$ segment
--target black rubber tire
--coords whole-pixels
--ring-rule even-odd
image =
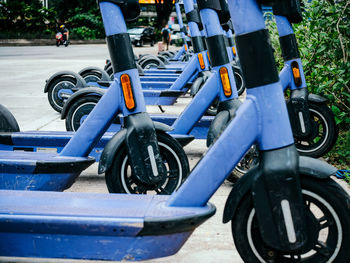
[[[169,135],[163,132],[159,131],[157,133],[157,137],[160,149],[160,152],[168,170],[168,175],[163,182],[161,186],[153,187],[145,185],[138,181],[132,175],[128,160],[128,155],[126,146],[124,143],[115,155],[112,166],[105,174],[105,178],[108,190],[111,193],[122,193],[145,194],[150,192],[158,194],[170,194],[176,190],[185,180],[188,176],[189,172],[189,165],[187,156],[179,143]]]
[[[237,67],[233,67],[233,69],[236,85],[237,90],[238,94],[238,96],[242,95],[245,90],[245,87],[243,79],[241,70]]]
[[[207,110],[205,114],[209,116],[216,116],[219,103],[219,99],[217,98],[216,98]],[[205,83],[204,81],[203,85]]]
[[[245,88],[242,75],[241,74],[238,68],[234,67],[233,66],[233,70],[236,84],[237,90],[239,96],[244,92]],[[217,112],[217,109],[219,104],[219,100],[217,99],[215,99],[211,106],[207,109],[206,114],[206,115],[211,116],[216,116]],[[204,83],[201,85],[204,85],[205,81]]]
[[[237,249],[244,262],[265,262],[288,263],[292,262],[319,263],[327,262],[340,263],[346,263],[350,262],[350,255],[349,251],[350,241],[350,199],[347,193],[337,184],[331,179],[325,179],[321,180],[304,176],[301,176],[301,183],[306,209],[321,212],[323,216],[318,215],[316,219],[320,227],[323,226],[322,235],[317,236],[315,241],[320,242],[321,237],[326,240],[323,240],[325,247],[322,248],[323,243],[317,244],[303,253],[305,258],[299,261],[295,261],[290,258],[283,257],[283,254],[264,245],[259,232],[256,219],[254,215],[253,204],[251,195],[245,196],[242,200],[231,223],[232,235]],[[305,257],[306,253],[312,251],[313,247],[324,253],[329,252],[331,255],[319,258],[315,258],[320,254],[316,249],[314,254],[308,255],[309,259]],[[336,245],[340,245],[337,253]],[[307,202],[312,203],[309,207]],[[324,235],[327,228],[328,232]],[[330,258],[335,255],[333,260]],[[343,238],[339,241],[339,237]]]
[[[140,62],[140,64],[141,68],[146,69],[150,68],[151,65],[155,66],[153,67],[157,67],[159,66],[159,62],[160,61],[151,59],[149,60]]]
[[[102,73],[95,70],[88,70],[90,71],[86,71],[82,73],[81,74],[81,75],[84,79],[86,83],[91,82],[95,82],[100,81],[102,77]]]
[[[323,127],[327,127],[326,135],[322,137],[322,143],[318,143],[313,145],[305,145],[306,141],[299,141],[295,137],[295,144],[298,151],[300,155],[309,156],[314,158],[318,158],[323,156],[330,151],[336,142],[337,138],[338,138],[339,128],[336,124],[333,113],[326,104],[321,104],[309,102],[309,107],[311,116],[313,120],[314,126],[318,120],[322,120],[321,124]],[[227,180],[234,183],[250,169],[258,164],[258,155],[259,154],[255,153],[255,159],[250,159],[251,155],[250,157],[244,156],[240,162],[243,162],[244,169],[240,169],[236,166],[232,173],[228,176]],[[248,164],[253,164],[249,169]]]
[[[312,133],[310,136],[311,138],[307,140],[299,140],[295,137],[295,144],[298,152],[302,155],[318,158],[323,156],[331,150],[335,143],[338,137],[339,129],[335,122],[335,119],[333,113],[329,107],[325,104],[315,103],[309,101],[309,108],[313,129]]]
[[[111,60],[107,59],[106,58],[106,63],[104,67],[104,69],[106,72],[108,68],[111,67],[112,67]]]
[[[253,145],[244,156],[236,166],[229,176],[226,178],[229,182],[234,183],[236,183],[238,179],[248,172],[249,170],[253,168],[259,164],[259,152],[256,147],[257,146]]]
[[[65,120],[66,130],[69,131],[77,131],[81,125],[80,121],[82,117],[89,114],[98,102],[100,98],[101,97],[93,96],[83,96],[85,97],[81,97],[74,102],[68,110],[67,115]]]
[[[15,118],[11,112],[4,106],[0,104],[0,132],[19,132],[20,130],[19,126],[16,119]]]
[[[152,48],[154,46],[154,42],[155,41],[151,40],[150,45]]]
[[[58,78],[55,80],[51,82],[48,88],[48,99],[51,106],[54,110],[60,113],[61,113],[62,109],[64,105],[64,100],[58,97],[58,93],[60,89],[66,88],[70,89],[76,85],[76,81],[74,77],[65,76],[63,77]],[[64,87],[61,85],[64,85],[68,87]]]
[[[114,76],[113,67],[111,66],[106,69],[105,70],[109,76],[111,80],[114,80]]]

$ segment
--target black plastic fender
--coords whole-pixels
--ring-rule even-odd
[[[199,90],[201,86],[204,81],[204,77],[202,76],[198,76],[194,82],[193,83],[190,89],[190,94],[191,96],[195,96]]]
[[[15,118],[12,114],[7,108],[0,104],[0,132],[18,132],[20,131],[19,126]]]
[[[167,51],[160,51],[162,52],[158,52],[158,55],[164,56],[168,58],[170,58],[174,55]]]
[[[114,78],[113,74],[114,74],[112,65],[111,65],[109,66],[105,69],[105,70],[107,74],[108,74],[110,79],[113,80]]]
[[[313,94],[308,94],[308,101],[314,102],[317,103],[325,103],[329,100],[319,95]]]
[[[138,63],[142,64],[141,63],[147,58],[150,57],[156,57],[154,55],[150,54],[142,54],[144,55],[140,55],[138,61],[137,59]]]
[[[191,86],[190,95],[193,96],[196,94],[205,82],[211,75],[212,73],[209,71],[202,71],[200,72],[199,72],[198,76]]]
[[[290,98],[287,102],[287,107],[290,120],[294,137],[299,139],[303,139],[307,138],[310,134],[312,127],[311,123],[310,116],[308,101],[308,91],[306,87],[300,89],[292,90]]]
[[[246,174],[239,179],[234,185],[227,199],[224,210],[223,219],[223,223],[226,223],[232,220],[239,205],[241,201],[245,196],[251,192],[255,178],[259,172],[259,167],[255,167]],[[336,174],[337,169],[331,165],[323,161],[309,157],[305,156],[299,156],[299,163],[298,170],[299,174],[303,174],[307,176],[319,179],[325,179],[331,176]]]
[[[98,169],[98,173],[101,174],[105,172],[111,168],[114,158],[116,154],[122,145],[124,143],[125,143],[127,133],[127,129],[123,128],[113,136],[111,140],[107,143],[101,155],[101,156]],[[157,122],[153,122],[156,132],[165,132],[170,131],[173,129],[171,127],[165,124]]]
[[[147,56],[146,58],[142,60],[143,61],[139,63],[142,68],[143,68],[143,65],[147,62],[151,61],[155,61],[156,62],[158,66],[157,68],[161,69],[165,69],[166,68],[164,63],[157,57],[153,56]]]
[[[62,120],[66,118],[68,111],[71,106],[76,100],[84,96],[90,95],[94,94],[93,95],[102,97],[104,94],[106,90],[104,89],[99,88],[95,87],[87,87],[76,92],[71,96],[69,98],[64,105],[64,106],[61,113],[61,118]]]
[[[76,79],[76,86],[75,86],[77,89],[86,87],[87,85],[84,79],[78,74],[72,71],[60,71],[51,76],[46,82],[44,90],[44,93],[47,93],[49,87],[52,82],[59,78],[67,76],[72,77],[75,79]]]
[[[158,57],[165,65],[169,65],[170,64],[167,57],[161,55],[157,55],[157,59]]]
[[[211,123],[208,131],[207,138],[207,147],[208,147],[217,139],[227,126],[230,121],[234,118],[237,110],[242,103],[239,99],[233,99],[231,100],[224,101],[219,104],[217,113],[214,119]]]
[[[106,71],[98,67],[90,66],[88,67],[86,67],[81,70],[78,74],[82,76],[84,73],[91,72],[95,72],[101,74],[101,79],[99,80],[104,81],[110,81],[111,79],[109,75],[108,75]]]
[[[136,62],[137,69],[140,76],[143,75],[144,75],[144,71],[142,67],[137,63]]]

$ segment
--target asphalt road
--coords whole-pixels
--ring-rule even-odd
[[[58,48],[54,46],[22,47],[0,47],[0,103],[9,108],[16,118],[22,130],[65,130],[64,122],[60,119],[60,115],[51,108],[43,91],[46,80],[53,74],[61,70],[71,70],[77,72],[83,68],[89,66],[103,67],[109,52],[105,45],[79,45],[66,48],[62,47]],[[235,263],[242,262],[233,243],[230,224],[222,224],[222,215],[224,204],[232,186],[230,183],[224,183],[210,200],[217,208],[217,214],[210,219],[196,230],[178,253],[171,257],[147,261],[148,262],[168,263],[172,262],[185,263],[206,263],[229,262]],[[77,181],[68,191],[107,193],[103,175],[97,175],[97,166],[93,165],[80,176]],[[194,141],[185,148],[190,160],[192,169],[206,149],[204,141]],[[7,258],[0,258],[0,262],[84,262],[86,261]],[[189,101],[189,98],[179,99],[177,105],[164,107],[167,113],[180,113]],[[135,54],[150,53],[156,53],[156,47],[150,48],[135,48]],[[149,112],[159,113],[159,109],[153,106],[148,108]],[[343,184],[344,188],[349,189]]]

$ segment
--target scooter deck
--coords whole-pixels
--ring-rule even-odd
[[[168,207],[164,204],[169,196],[149,195],[71,193],[17,191],[0,190],[0,256],[85,259],[96,260],[143,260],[173,255],[180,249],[196,227],[214,214],[216,209],[211,203],[203,207]]]
[[[0,189],[25,190],[63,191],[71,186],[80,173],[94,162],[94,158],[88,157],[61,157],[54,153],[27,152],[19,151],[6,151],[0,150],[0,161],[1,165],[0,170]]]
[[[162,69],[152,68],[150,69],[144,70],[144,73],[140,74],[140,76],[143,76],[149,74],[180,74],[182,73],[182,69]]]
[[[0,150],[13,151],[45,152],[49,152],[53,153],[60,152],[74,134],[74,132],[54,131],[27,131],[25,132],[0,133]],[[108,131],[104,135],[89,155],[95,158],[98,162],[104,148],[108,141],[112,138],[114,134],[120,130],[122,124],[112,124]],[[206,139],[206,138],[210,124],[214,117],[212,116],[204,116],[201,120],[197,122],[195,126],[190,133],[190,137],[194,136],[197,139]],[[151,115],[153,121],[161,122],[170,126],[179,117],[175,115],[163,115],[159,114],[157,115]],[[174,138],[178,139],[181,144],[186,145],[189,135],[171,134]],[[183,140],[186,143],[182,143]]]

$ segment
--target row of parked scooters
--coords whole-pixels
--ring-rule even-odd
[[[193,52],[185,45],[176,53],[164,52],[156,56],[134,56],[125,22],[137,19],[139,12],[138,0],[100,0],[99,4],[106,32],[110,57],[104,69],[89,67],[78,73],[66,71],[57,73],[47,80],[45,88],[50,104],[66,121],[67,132],[20,132],[16,120],[3,106],[0,110],[0,168],[0,256],[118,260],[141,260],[172,255],[178,251],[196,227],[215,213],[215,207],[207,201],[227,178],[235,183],[225,205],[223,222],[232,222],[232,235],[237,249],[244,262],[349,262],[350,199],[347,193],[330,178],[338,171],[332,166],[315,158],[323,156],[334,146],[338,131],[331,111],[322,97],[308,93],[298,48],[292,25],[302,20],[299,0],[219,0],[183,1],[193,46]],[[97,160],[99,163],[98,173],[104,173],[109,194],[57,193],[70,187],[81,172]],[[278,73],[260,5],[271,5],[276,20],[285,67]],[[146,105],[173,105],[178,97],[189,93],[193,98],[180,116],[150,115],[146,113]],[[206,139],[209,149],[191,172],[183,147],[194,139]],[[179,3],[175,2],[180,27],[184,28]],[[40,148],[54,148],[56,153],[41,153]],[[243,102],[237,97],[245,91],[247,95]],[[290,95],[286,102],[286,90]]]

